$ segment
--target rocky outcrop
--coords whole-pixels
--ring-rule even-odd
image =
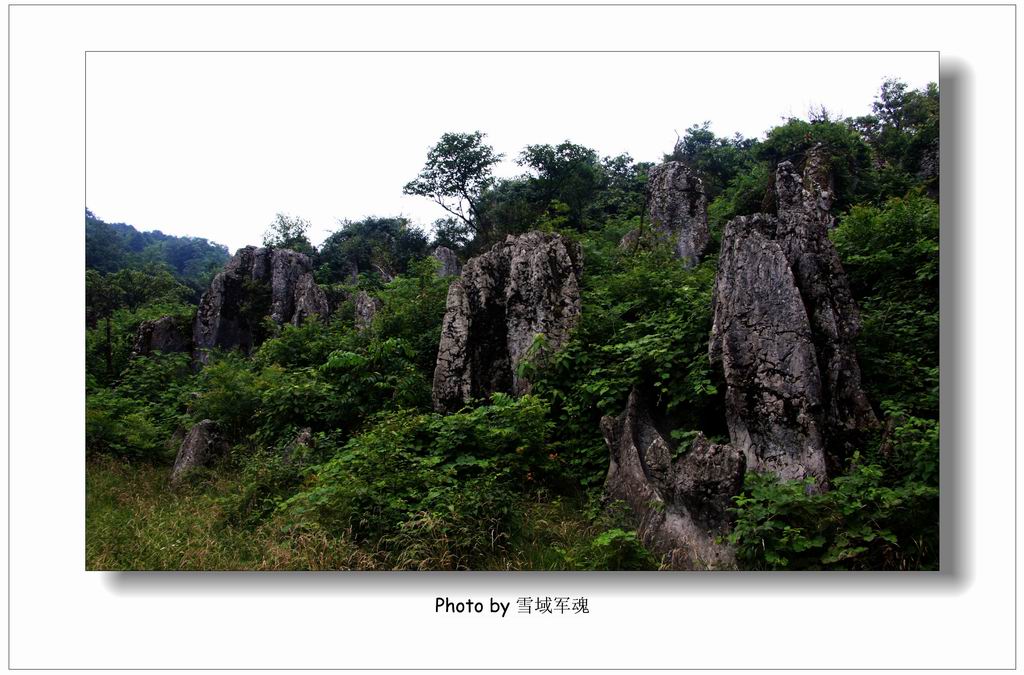
[[[191,350],[192,342],[190,331],[173,317],[165,316],[155,320],[143,321],[138,327],[133,347],[132,356],[147,356],[154,352],[168,353],[187,352]]]
[[[617,417],[605,416],[601,421],[601,428],[610,453],[610,465],[604,488],[606,499],[625,501],[635,516],[638,536],[649,549],[665,557],[674,569],[727,569],[735,566],[734,554],[729,545],[715,541],[728,533],[731,523],[729,508],[733,506],[732,497],[741,492],[746,464],[744,454],[727,444],[711,444],[701,433],[682,452],[658,426],[635,388],[629,398],[626,410]]]
[[[933,192],[937,195],[939,190],[938,183],[940,167],[940,151],[938,138],[936,138],[923,150],[916,177],[927,184],[929,192]]]
[[[314,315],[325,316],[330,312],[326,295],[313,279],[312,264],[308,256],[286,249],[256,248],[251,246],[239,250],[216,276],[201,300],[193,327],[193,341],[199,361],[205,361],[208,350],[214,348],[229,349],[238,348],[247,353],[259,342],[261,321],[268,316],[277,324],[291,323],[297,325]]]
[[[530,386],[528,380],[517,373],[518,367],[527,357],[538,362],[564,345],[580,314],[580,281],[582,254],[579,245],[557,234],[531,232],[518,236],[510,236],[487,252],[468,261],[459,277],[449,288],[433,383],[433,403],[438,412],[456,410],[474,398],[484,397],[494,392],[526,393]],[[539,334],[544,336],[537,349],[530,353]]]
[[[357,263],[353,260],[349,259],[345,261],[343,269],[343,283],[350,285],[354,285],[358,283],[359,269]]]
[[[711,361],[722,364],[727,388],[726,396],[727,418],[732,445],[746,454],[748,469],[771,472],[785,479],[813,478],[820,487],[827,487],[828,476],[837,472],[849,448],[861,432],[878,424],[860,384],[860,372],[853,344],[859,328],[858,314],[837,254],[827,235],[832,197],[822,163],[820,147],[809,152],[802,176],[789,161],[778,164],[776,178],[777,215],[760,214],[736,218],[725,225],[714,294],[714,318],[709,350]]]
[[[307,427],[300,430],[298,434],[285,447],[282,453],[281,458],[284,464],[289,465],[296,461],[301,459],[304,454],[314,447],[314,438],[311,429]]]
[[[172,485],[177,485],[194,469],[206,464],[222,450],[224,445],[218,436],[215,423],[211,420],[205,419],[193,426],[185,436],[178,451],[170,479]]]
[[[707,222],[707,199],[702,180],[681,162],[671,161],[651,168],[647,183],[648,207],[652,233],[672,244],[678,257],[688,266],[696,265],[711,240]]]
[[[439,246],[434,249],[432,256],[442,263],[437,272],[439,277],[458,276],[461,274],[461,265],[455,253],[450,249],[444,246]]]
[[[381,301],[375,298],[365,291],[361,290],[355,294],[353,299],[355,320],[355,327],[360,331],[364,330],[370,327],[377,312],[382,305]]]

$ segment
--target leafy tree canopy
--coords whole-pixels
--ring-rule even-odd
[[[263,245],[268,247],[288,249],[311,256],[314,252],[314,248],[308,238],[307,234],[311,226],[309,221],[300,217],[287,216],[281,213],[277,213],[274,220],[264,235]]]
[[[321,281],[332,283],[350,281],[353,274],[363,272],[385,277],[391,277],[405,272],[413,259],[425,257],[428,253],[428,237],[405,217],[380,217],[372,216],[359,221],[342,221],[340,229],[328,236],[317,253],[317,264],[326,271],[321,275]]]
[[[417,178],[404,186],[405,194],[424,196],[433,200],[475,232],[478,230],[480,198],[483,192],[493,184],[492,167],[503,159],[503,154],[495,153],[492,147],[484,143],[485,134],[479,131],[469,133],[444,133],[437,144],[428,151],[426,163]]]
[[[86,209],[86,268],[104,273],[114,273],[124,269],[142,270],[165,266],[177,280],[191,288],[196,297],[205,289],[213,275],[222,267],[230,256],[227,247],[199,237],[179,237],[165,234],[159,231],[141,232],[134,227],[123,223],[106,223]]]

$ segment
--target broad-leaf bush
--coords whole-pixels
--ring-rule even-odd
[[[379,414],[364,432],[350,439],[328,461],[312,470],[308,487],[281,504],[281,510],[290,526],[321,528],[333,534],[344,534],[372,548],[382,547],[407,565],[423,551],[431,551],[439,538],[446,542],[446,566],[471,566],[504,546],[515,524],[515,492],[535,482],[549,430],[542,401],[530,395],[517,400],[497,394],[489,404],[447,416],[405,410]]]

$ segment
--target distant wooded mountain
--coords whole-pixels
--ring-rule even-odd
[[[184,237],[169,235],[157,230],[144,232],[129,224],[105,222],[87,209],[86,214],[86,268],[105,273],[112,273],[125,269],[140,269],[163,265],[180,281],[196,291],[203,291],[212,277],[230,258],[227,247],[200,237]]]

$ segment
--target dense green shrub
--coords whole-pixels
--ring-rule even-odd
[[[914,415],[933,417],[938,416],[939,280],[939,207],[935,201],[912,192],[907,197],[890,199],[883,207],[856,206],[841,221],[832,236],[860,307],[863,328],[857,346],[865,386],[871,398],[876,402],[890,401]]]
[[[352,438],[325,463],[313,469],[308,488],[284,502],[281,508],[289,524],[324,529],[332,533],[344,533],[370,546],[382,546],[410,562],[444,540],[446,556],[443,566],[470,566],[505,545],[516,520],[514,505],[517,491],[537,480],[536,473],[544,461],[545,442],[550,428],[542,401],[530,395],[517,400],[498,394],[489,404],[448,416],[402,411],[378,415],[364,432]]]
[[[656,559],[640,542],[635,531],[628,531],[618,528],[613,528],[602,532],[577,548],[564,551],[567,566],[572,569],[587,570],[618,570],[622,571],[653,570],[659,568]]]
[[[131,459],[157,461],[167,459],[166,430],[149,416],[150,409],[144,402],[125,397],[114,391],[102,389],[86,395],[86,447],[88,454],[99,453],[110,454]]]
[[[553,420],[564,432],[551,446],[560,459],[560,477],[570,484],[598,487],[607,470],[607,451],[598,429],[601,415],[618,415],[624,408],[631,389],[636,385],[653,394],[653,405],[673,417],[677,428],[701,430],[714,435],[721,434],[723,417],[719,378],[707,358],[707,342],[711,324],[711,293],[715,275],[714,258],[688,271],[666,249],[642,250],[631,253],[594,246],[595,264],[606,266],[601,276],[588,277],[583,296],[583,315],[570,343],[532,376],[535,393],[550,400]],[[602,263],[600,255],[611,257]]]
[[[453,277],[439,277],[436,272],[441,264],[435,258],[430,257],[425,260],[410,262],[410,275],[398,278],[384,287],[376,294],[383,304],[375,317],[372,330],[375,339],[384,340],[391,338],[401,339],[412,351],[410,357],[427,378],[432,378],[448,290]]]
[[[848,475],[834,479],[831,491],[823,493],[808,493],[812,480],[781,482],[773,475],[748,472],[743,494],[736,498],[736,522],[728,540],[736,546],[738,563],[745,569],[849,569],[872,570],[938,569],[938,488],[918,482],[889,485],[881,468],[876,465],[858,465]]]
[[[113,310],[109,317],[98,320],[95,328],[86,328],[86,373],[94,377],[98,384],[109,385],[115,384],[129,364],[139,325],[144,321],[170,316],[183,325],[190,325],[194,314],[194,307],[179,303],[155,302],[132,310],[124,308]]]
[[[341,317],[334,317],[329,321],[306,321],[302,325],[284,324],[276,336],[265,341],[253,354],[254,363],[262,367],[276,365],[286,368],[314,367],[323,364],[333,351],[352,348],[359,343],[350,322],[345,322]]]
[[[218,423],[219,428],[230,440],[241,440],[252,430],[252,422],[259,405],[260,397],[259,379],[249,363],[236,352],[214,354],[213,359],[201,370],[196,379],[196,395],[190,404],[190,414],[194,421],[210,419]]]

